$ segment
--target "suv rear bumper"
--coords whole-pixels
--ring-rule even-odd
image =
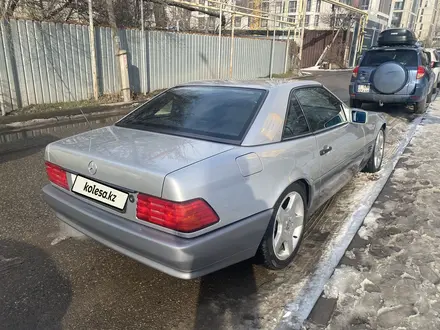
[[[398,95],[390,94],[392,95],[380,94],[370,94],[364,93],[366,94],[360,94],[350,95],[350,98],[364,102],[369,102],[373,103],[378,102],[400,104],[411,104],[419,102],[423,98],[412,95]]]
[[[350,99],[357,100],[367,103],[369,102],[372,103],[380,102],[392,104],[412,104],[417,103],[423,100],[424,96],[424,88],[421,86],[416,87],[414,93],[409,95],[395,94],[389,94],[367,93],[360,93],[354,92],[355,89],[354,84],[350,84],[349,89]]]
[[[113,249],[146,265],[173,276],[184,279],[196,278],[250,258],[254,256],[265,232],[272,214],[272,210],[267,210],[209,233],[193,238],[184,238],[160,231],[102,210],[80,200],[49,184],[42,189],[44,199],[55,212],[59,219],[88,236]]]

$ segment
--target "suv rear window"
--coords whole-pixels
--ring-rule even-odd
[[[190,136],[216,140],[241,141],[264,99],[266,94],[266,90],[249,88],[213,86],[183,86],[173,88],[159,95],[119,121],[116,125],[124,127],[167,133],[175,135]]]
[[[378,66],[386,62],[393,61],[397,62],[404,66],[418,66],[418,61],[417,52],[414,50],[399,49],[395,50],[385,49],[387,50],[373,50],[366,52],[364,58],[362,59],[361,66]]]

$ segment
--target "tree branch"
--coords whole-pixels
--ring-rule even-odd
[[[193,6],[182,3],[178,3],[173,1],[167,0],[148,0],[148,2],[150,2],[158,4],[164,4],[170,6],[184,9],[190,11],[195,11],[206,14],[210,16],[219,18],[220,17],[219,13],[218,13],[214,11]],[[222,16],[222,24],[224,27],[225,23],[225,18],[223,14]]]
[[[65,3],[56,9],[49,13],[47,17],[51,18],[58,15],[60,13],[66,8],[72,4],[73,2],[73,0],[67,0]]]

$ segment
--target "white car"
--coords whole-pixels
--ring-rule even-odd
[[[440,57],[439,53],[436,49],[430,48],[432,49],[426,49],[426,52],[429,58],[429,59],[431,66],[432,69],[435,75],[434,86],[436,88],[440,88],[440,67],[435,67],[435,63],[438,62],[440,62]]]

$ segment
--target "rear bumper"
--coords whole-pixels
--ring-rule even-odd
[[[201,236],[189,239],[179,237],[159,231],[104,211],[80,200],[51,185],[43,187],[43,195],[45,200],[55,211],[59,219],[88,236],[113,249],[146,265],[173,276],[184,279],[196,278],[236,263],[250,258],[254,256],[260,243],[271,217],[272,210],[268,210],[212,232]]]
[[[395,104],[413,104],[422,101],[425,95],[423,86],[417,86],[413,94],[408,95],[392,94],[365,93],[359,93],[355,92],[355,85],[350,83],[349,89],[350,99],[358,100],[364,102],[378,103],[379,102]]]

